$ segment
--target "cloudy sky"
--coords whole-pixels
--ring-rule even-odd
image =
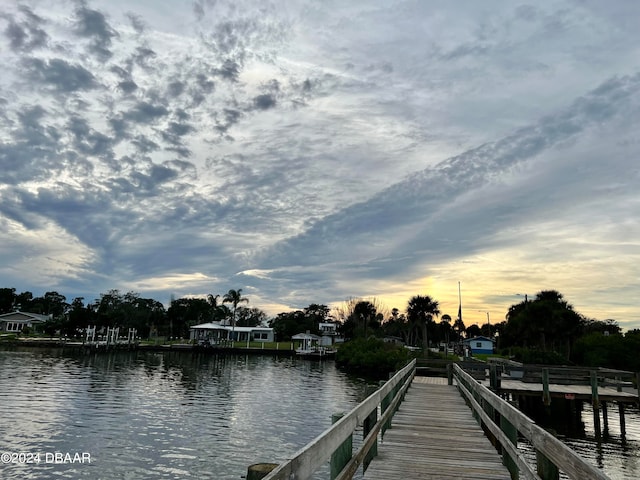
[[[542,290],[556,289],[587,318],[617,319],[624,328],[640,328],[640,29],[640,2],[602,2],[598,0],[490,1],[254,0],[2,0],[0,12],[0,285],[40,295],[52,290],[91,301],[110,289],[131,290],[168,304],[170,298],[243,289],[251,304],[272,314],[317,303],[334,305],[353,297],[374,298],[381,304],[403,310],[412,294],[430,295],[440,302],[442,312],[456,316],[460,281],[465,323],[503,320],[508,307]]]

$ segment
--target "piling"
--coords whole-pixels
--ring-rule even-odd
[[[550,406],[551,402],[551,397],[549,387],[549,368],[543,368],[542,371],[543,394],[543,402],[546,407]]]
[[[624,439],[626,435],[625,410],[624,403],[620,402],[618,402],[618,403],[620,422],[621,437]]]
[[[259,463],[249,466],[248,468],[246,480],[260,480],[267,476],[268,474],[278,466],[278,464],[270,463]]]
[[[334,452],[331,456],[330,463],[330,479],[332,480],[336,478],[350,460],[351,460],[353,451],[352,435],[350,435]],[[339,421],[344,415],[344,413],[333,414],[331,419],[333,424]]]

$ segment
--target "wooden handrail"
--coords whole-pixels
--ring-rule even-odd
[[[263,480],[303,480],[309,478],[320,467],[325,464],[342,443],[350,437],[356,429],[379,406],[382,400],[400,384],[402,388],[397,392],[391,406],[385,410],[385,414],[372,429],[369,436],[374,439],[381,427],[394,411],[393,405],[397,405],[404,392],[410,384],[415,372],[415,359],[399,371],[379,389],[374,392],[370,396],[296,453],[292,458],[282,463],[266,476]],[[362,448],[356,455],[360,464],[374,443],[368,436]],[[352,468],[353,458],[340,474],[341,476],[348,469]],[[346,475],[340,479],[351,478]],[[361,451],[369,445],[365,452]],[[376,434],[372,435],[375,429]]]
[[[458,388],[486,427],[490,430],[512,461],[517,466],[517,470],[510,467],[512,478],[518,478],[518,469],[526,478],[537,479],[547,477],[544,473],[534,471],[515,447],[515,441],[505,431],[505,425],[513,427],[529,441],[535,449],[539,459],[550,461],[556,468],[564,472],[572,479],[582,479],[586,478],[606,480],[610,478],[599,469],[586,461],[558,439],[540,427],[532,420],[507,402],[503,400],[489,389],[475,380],[458,365],[454,365],[454,376],[457,380]],[[494,421],[494,411],[502,417],[499,425]]]

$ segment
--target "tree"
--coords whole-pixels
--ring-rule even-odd
[[[581,315],[574,311],[573,306],[566,302],[561,294],[554,290],[540,291],[533,300],[526,300],[510,307],[506,317],[507,322],[501,335],[501,342],[504,347],[512,346],[533,347],[543,351],[553,351],[564,354],[567,359],[570,357],[573,344],[577,338],[581,335],[585,321]]]
[[[230,303],[233,305],[232,320],[232,332],[231,337],[233,342],[235,339],[235,333],[236,313],[238,304],[244,302],[248,303],[249,302],[248,298],[241,296],[242,289],[235,290],[231,288],[223,298],[223,303]]]
[[[441,316],[441,321],[439,327],[440,338],[445,340],[446,347],[445,348],[445,352],[448,353],[448,347],[452,331],[451,321],[452,319],[450,315],[446,314]]]
[[[405,315],[400,313],[399,308],[392,308],[390,316],[383,322],[381,327],[384,335],[386,336],[402,338],[407,343],[407,321]]]
[[[419,335],[418,333],[421,329],[423,333],[422,337],[424,348],[428,351],[429,344],[428,339],[428,331],[430,326],[433,322],[433,318],[440,316],[439,303],[428,296],[416,295],[409,300],[407,308],[407,315],[410,327],[415,333],[416,340]]]
[[[318,323],[314,321],[314,319],[303,311],[298,310],[296,311],[279,313],[276,317],[269,322],[269,326],[274,329],[274,333],[278,341],[289,341],[293,335],[300,333],[308,332],[314,334],[319,334],[318,327]]]
[[[184,297],[179,299],[172,300],[166,316],[169,324],[158,324],[154,325],[158,328],[158,333],[165,336],[178,336],[182,337],[188,334],[189,327],[198,324],[207,322],[211,317],[211,304],[203,298]]]
[[[255,307],[251,308],[239,306],[237,310],[237,325],[244,327],[255,327],[263,324],[267,317],[266,313],[260,309]]]
[[[71,303],[69,311],[67,315],[68,319],[63,329],[65,334],[69,336],[77,336],[82,329],[94,323],[95,319],[94,320],[95,312],[90,308],[84,306],[84,297],[75,297]]]
[[[466,337],[469,338],[473,338],[481,335],[481,331],[480,327],[476,324],[472,324],[466,328]]]
[[[13,311],[16,300],[16,288],[0,288],[0,314],[9,313]]]
[[[459,341],[462,338],[466,330],[466,328],[464,323],[461,318],[456,318],[453,325],[453,330],[457,333]]]
[[[344,336],[346,340],[362,337],[366,338],[371,335],[375,335],[379,332],[381,323],[383,318],[382,314],[378,312],[376,305],[372,302],[367,300],[359,300],[350,305],[351,311],[349,315],[339,328],[339,330]]]
[[[328,306],[321,304],[311,304],[303,309],[304,314],[315,322],[318,323],[326,322],[329,316],[330,310]]]

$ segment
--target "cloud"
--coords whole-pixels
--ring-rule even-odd
[[[7,25],[5,29],[4,33],[10,44],[11,49],[21,52],[30,52],[36,49],[46,46],[48,40],[48,36],[45,30],[41,26],[45,23],[43,19],[34,13],[31,9],[23,5],[18,7],[18,11],[16,16],[5,14],[4,16],[7,21]]]
[[[23,71],[28,80],[42,85],[49,86],[54,90],[63,93],[69,93],[84,90],[94,89],[97,85],[93,74],[80,65],[75,65],[63,59],[57,58],[49,60],[44,60],[36,58],[25,58],[22,62]]]
[[[88,8],[83,4],[75,10],[75,15],[74,30],[77,35],[91,39],[89,50],[102,60],[108,60],[112,55],[110,48],[112,44],[112,40],[117,34],[109,24],[104,14],[99,11]]]
[[[274,96],[270,94],[262,94],[254,98],[255,107],[262,110],[270,109],[276,105],[276,100]]]
[[[387,295],[394,300],[426,289],[450,302],[443,284],[476,284],[470,303],[501,297],[505,277],[522,292],[555,286],[575,304],[608,305],[619,318],[640,319],[604,298],[609,289],[597,287],[598,302],[588,300],[588,288],[568,271],[603,286],[617,277],[620,292],[637,286],[636,256],[638,171],[631,160],[640,152],[637,133],[640,36],[630,21],[636,7],[561,0],[506,6],[498,2],[465,2],[463,8],[445,3],[404,2],[292,3],[285,8],[252,0],[199,0],[184,10],[168,4],[92,1],[43,3],[27,0],[8,5],[0,17],[0,61],[6,66],[0,79],[0,222],[6,226],[0,245],[18,245],[10,236],[24,240],[46,266],[52,288],[73,288],[90,297],[125,284],[152,289],[144,295],[194,293],[243,288],[266,304],[302,307],[311,302],[331,303],[352,296]],[[47,244],[30,237],[54,233],[56,247],[68,241],[81,260],[48,261]],[[20,270],[22,285],[41,284],[29,259],[2,270],[8,282]],[[6,247],[2,258],[11,261],[11,249]]]

